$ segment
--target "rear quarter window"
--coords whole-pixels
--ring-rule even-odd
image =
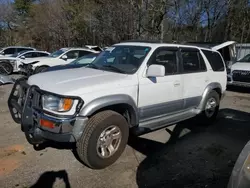
[[[210,51],[206,50],[202,50],[202,51],[205,55],[209,62],[213,70],[213,71],[218,72],[223,72],[225,69],[225,65],[223,60],[219,53],[217,52]]]

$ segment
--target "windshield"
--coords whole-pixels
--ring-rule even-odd
[[[102,52],[100,54],[93,62],[88,65],[88,67],[104,70],[116,72],[127,74],[132,74],[136,72],[140,66],[142,62],[150,50],[152,48],[145,46],[130,46],[126,45],[122,46],[118,45],[120,46],[113,46],[106,49]]]
[[[92,62],[93,62],[93,60],[100,54],[98,53],[92,53],[94,54],[89,54],[81,57],[75,60],[68,64],[72,65],[76,65],[79,64],[83,65],[88,64]]]
[[[238,62],[242,62],[246,63],[246,62],[250,63],[250,54],[249,54],[245,56],[238,61]]]
[[[50,54],[48,57],[53,57],[54,58],[58,57],[65,52],[67,51],[65,49],[61,49],[59,50],[58,50]]]

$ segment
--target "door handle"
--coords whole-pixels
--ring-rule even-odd
[[[174,86],[180,86],[180,82],[176,82],[175,81]]]

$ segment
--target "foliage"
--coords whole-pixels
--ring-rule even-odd
[[[202,41],[211,42],[221,42],[227,40],[234,40],[238,42],[250,42],[250,0],[147,0],[46,0],[1,0],[0,5],[0,46],[15,45],[28,45],[51,51],[64,46],[80,46],[90,44],[104,46],[125,40],[134,39],[147,39],[160,40],[168,42]]]

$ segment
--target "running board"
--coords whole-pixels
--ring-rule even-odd
[[[134,126],[133,132],[134,134],[139,135],[145,134],[150,132],[153,131],[169,126],[177,123],[191,118],[196,116],[197,115],[197,111],[196,109],[192,109],[187,111],[171,115],[167,115],[155,118],[147,121],[141,122],[140,121],[139,126],[135,127]]]

